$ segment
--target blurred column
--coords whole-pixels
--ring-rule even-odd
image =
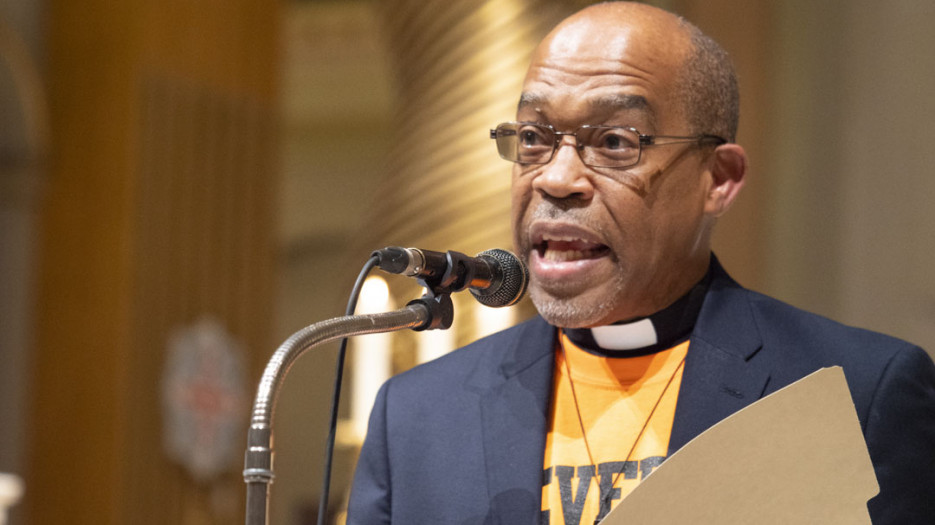
[[[16,4],[0,2],[0,422],[0,486],[4,488],[2,519],[6,517],[6,507],[15,505],[22,491],[21,478],[25,469],[27,409],[28,394],[31,388],[32,346],[33,337],[30,329],[34,321],[34,272],[38,210],[42,193],[43,172],[48,146],[48,116],[41,62],[38,4],[27,2]],[[9,523],[19,523],[20,508],[11,510]]]
[[[84,523],[115,524],[216,524],[243,521],[242,444],[214,478],[198,479],[187,466],[171,461],[165,450],[161,387],[172,333],[211,318],[246,350],[250,378],[257,378],[275,343],[271,337],[275,236],[274,209],[279,2],[272,0],[239,0],[192,2],[187,0],[63,1],[49,1],[46,15],[51,136],[47,191],[43,199],[37,268],[35,382],[31,414],[30,461],[23,504],[31,524]],[[211,384],[211,367],[191,368],[192,402],[207,415],[197,423],[212,424],[211,417],[237,413],[216,395],[225,385]],[[246,441],[246,409],[241,430],[237,442]]]

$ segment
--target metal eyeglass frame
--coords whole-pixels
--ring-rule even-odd
[[[553,158],[560,145],[563,136],[571,136],[575,138],[575,148],[582,163],[588,167],[619,169],[629,168],[639,163],[644,146],[665,145],[696,142],[700,145],[708,141],[717,146],[730,142],[719,136],[711,134],[704,134],[692,136],[652,135],[641,134],[636,128],[625,126],[606,126],[584,125],[571,132],[556,131],[551,125],[528,122],[505,122],[490,130],[490,138],[497,141],[499,155],[505,160],[524,165],[543,165],[549,163]],[[628,164],[606,166],[589,163],[582,157],[581,153],[588,145],[580,143],[578,135],[583,130],[616,130],[614,129],[626,130],[638,136],[638,142],[639,150],[633,162]],[[534,127],[540,129],[546,130],[554,136],[551,152],[546,160],[539,162],[524,162],[516,158],[511,158],[503,154],[505,148],[500,147],[499,138],[509,136],[505,132],[509,131],[515,134],[514,130],[503,129],[507,126],[518,126],[518,125]],[[658,143],[659,138],[667,142]]]

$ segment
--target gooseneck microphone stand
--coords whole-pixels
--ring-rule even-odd
[[[247,486],[246,525],[267,525],[269,512],[269,487],[273,480],[272,420],[277,398],[285,376],[294,362],[308,350],[320,344],[339,339],[344,339],[339,353],[332,405],[331,422],[318,523],[322,525],[326,516],[331,465],[346,339],[352,336],[404,330],[448,329],[453,322],[454,311],[450,293],[470,288],[476,299],[486,306],[499,307],[515,304],[525,293],[529,273],[517,256],[502,250],[490,250],[471,258],[461,253],[450,251],[445,253],[389,247],[373,253],[357,279],[345,316],[313,324],[295,333],[278,348],[268,363],[259,384],[248,432],[243,476]],[[352,316],[364,278],[375,265],[391,273],[404,274],[415,278],[427,290],[424,296],[411,302],[404,308],[392,312]]]
[[[421,298],[411,302],[404,308],[393,312],[339,317],[311,325],[295,333],[280,346],[269,361],[261,379],[254,403],[245,456],[244,480],[247,485],[246,525],[264,525],[268,523],[268,512],[269,486],[273,481],[272,419],[276,402],[284,377],[293,363],[308,350],[320,344],[352,336],[397,331],[405,329],[423,330],[433,328],[447,329],[453,322],[453,306],[449,294],[430,291]]]

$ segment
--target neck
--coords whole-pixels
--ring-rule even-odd
[[[687,339],[691,334],[699,313],[711,279],[711,269],[684,295],[667,307],[648,316],[591,328],[579,329],[563,329],[569,338],[578,346],[592,353],[616,357],[642,355],[655,352],[669,348]]]

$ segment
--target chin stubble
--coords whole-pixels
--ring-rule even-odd
[[[541,316],[552,325],[565,328],[580,328],[598,325],[605,321],[607,316],[616,308],[623,292],[622,279],[618,274],[613,280],[605,284],[607,293],[600,294],[602,299],[598,301],[588,299],[579,295],[567,297],[556,297],[546,292],[534,283],[529,287],[530,298]]]

